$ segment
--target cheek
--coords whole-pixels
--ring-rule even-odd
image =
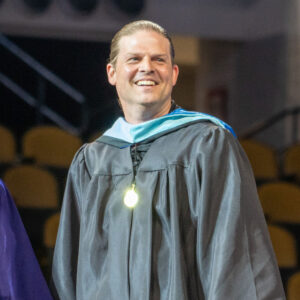
[[[130,66],[125,66],[123,70],[123,75],[126,79],[130,79],[134,77],[135,76],[135,72],[134,68],[133,68]]]
[[[123,66],[119,66],[116,71],[116,81],[117,85],[118,85],[122,84],[131,79],[134,75],[134,71],[132,67],[125,65],[121,65]]]
[[[163,78],[165,82],[169,82],[168,83],[173,85],[174,79],[174,75],[172,71],[173,70],[166,69],[162,69],[160,73],[162,78]]]

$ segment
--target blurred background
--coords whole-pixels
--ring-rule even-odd
[[[110,126],[121,113],[117,103],[115,90],[108,83],[105,70],[111,37],[125,24],[134,20],[145,19],[154,21],[166,28],[173,38],[176,55],[176,62],[180,68],[179,79],[172,96],[178,104],[187,109],[210,113],[226,121],[233,127],[250,159],[257,182],[260,197],[286,289],[290,289],[289,299],[293,299],[294,286],[299,287],[300,278],[298,261],[300,241],[300,96],[300,2],[296,0],[103,0],[0,0],[0,172],[15,200],[45,275],[48,278],[67,169],[76,150],[85,142],[91,142]]]

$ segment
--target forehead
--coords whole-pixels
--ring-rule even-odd
[[[119,53],[120,55],[128,53],[144,52],[148,52],[158,54],[165,54],[170,55],[170,47],[168,39],[161,34],[155,31],[151,30],[140,30],[130,35],[124,36],[120,39],[119,44]]]

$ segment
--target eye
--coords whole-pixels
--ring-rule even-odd
[[[127,60],[130,62],[135,62],[139,61],[139,58],[135,56],[136,57],[131,57]]]
[[[157,57],[156,60],[157,62],[161,63],[165,62],[165,59],[160,57]]]

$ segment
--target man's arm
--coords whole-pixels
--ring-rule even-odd
[[[270,240],[267,228],[257,194],[256,187],[249,162],[240,145],[230,133],[221,129],[216,129],[209,134],[201,146],[200,160],[202,181],[197,216],[198,225],[197,232],[197,255],[198,269],[203,287],[205,298],[210,300],[237,299],[249,300],[262,299],[285,299],[277,264]]]
[[[80,229],[81,203],[83,195],[83,191],[86,184],[89,179],[89,175],[87,171],[84,159],[84,146],[78,152],[75,157],[70,168],[65,189],[64,198],[61,213],[60,222],[53,259],[52,276],[54,293],[58,299],[68,300],[68,299],[72,300],[76,299],[76,288],[77,266],[79,247]]]

